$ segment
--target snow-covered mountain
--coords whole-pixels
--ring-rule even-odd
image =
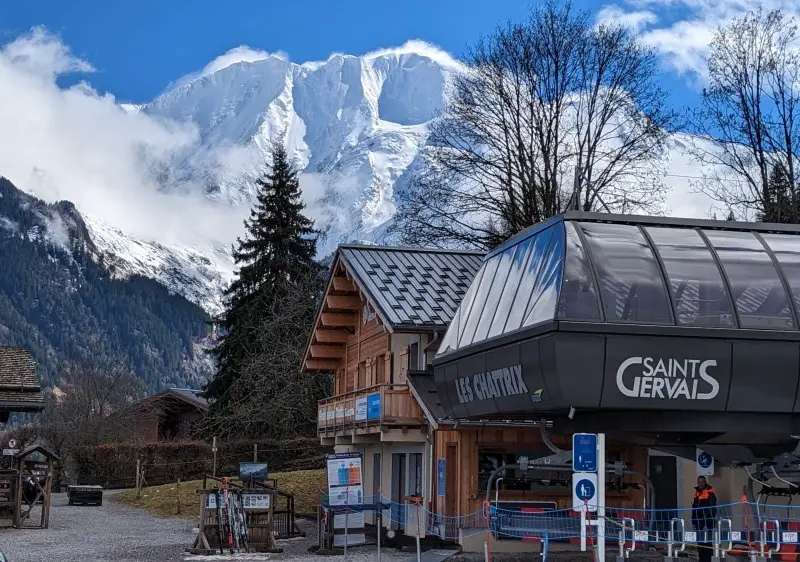
[[[237,62],[184,81],[146,105],[121,104],[121,110],[194,127],[200,140],[175,150],[168,163],[156,170],[162,191],[184,197],[215,201],[215,213],[242,213],[254,196],[254,179],[264,170],[271,142],[283,141],[303,173],[301,181],[308,210],[324,234],[319,253],[327,256],[341,241],[379,241],[395,210],[393,195],[397,187],[407,180],[407,171],[427,139],[426,124],[442,110],[448,78],[459,66],[448,54],[421,43],[413,43],[363,56],[335,55],[323,62],[295,64],[276,54],[253,62]],[[227,239],[200,239],[191,248],[131,235],[95,216],[84,216],[92,238],[118,277],[141,274],[155,279],[213,313],[220,310],[220,295],[234,273],[229,247],[241,232],[230,232]]]
[[[270,144],[283,141],[303,173],[300,180],[307,209],[325,235],[318,248],[323,257],[344,241],[383,242],[399,195],[408,184],[412,172],[421,164],[420,152],[427,142],[427,125],[444,107],[449,77],[459,70],[459,63],[446,53],[421,42],[411,42],[403,46],[358,56],[336,54],[323,62],[296,64],[279,55],[242,56],[238,48],[214,60],[201,72],[181,79],[149,104],[122,104],[81,91],[69,91],[83,105],[101,105],[104,117],[130,133],[130,143],[114,145],[116,159],[90,157],[93,151],[77,150],[82,172],[64,180],[71,169],[58,144],[48,167],[32,157],[16,170],[14,159],[5,163],[6,174],[22,189],[45,200],[72,199],[70,193],[85,196],[76,203],[99,254],[118,278],[138,274],[153,278],[214,314],[221,309],[221,292],[234,275],[230,248],[242,231],[242,222],[254,194],[254,179],[264,170]],[[692,166],[677,136],[670,169],[677,176],[666,181],[674,190],[667,203],[676,215],[708,215],[708,201],[688,194],[685,180],[676,177],[691,172]],[[128,169],[125,204],[116,204],[109,210],[98,204],[95,212],[83,208],[99,199],[116,201],[117,159]],[[183,236],[165,236],[165,223],[181,215],[181,224],[170,226]],[[144,138],[155,138],[151,147],[140,147]],[[117,141],[112,129],[108,143]]]
[[[307,203],[319,226],[330,234],[322,251],[330,250],[343,239],[374,239],[394,212],[393,191],[426,140],[426,124],[443,109],[447,78],[458,66],[447,54],[421,44],[412,44],[363,56],[334,55],[325,62],[294,64],[275,54],[258,61],[236,63],[178,86],[140,109],[145,114],[196,125],[200,137],[199,150],[195,147],[175,155],[173,172],[176,176],[171,185],[201,185],[205,195],[234,205],[247,205],[253,193],[253,178],[263,170],[270,143],[282,140],[305,174],[303,186]]]

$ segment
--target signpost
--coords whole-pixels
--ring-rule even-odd
[[[597,562],[605,562],[605,466],[606,462],[605,447],[605,434],[575,433],[573,437],[572,448],[572,465],[574,473],[572,477],[573,510],[581,513],[581,550],[586,551],[586,533],[587,525],[595,525],[597,529]],[[596,520],[588,521],[587,512],[597,512]]]

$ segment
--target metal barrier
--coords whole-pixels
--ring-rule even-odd
[[[624,518],[621,520],[622,526],[619,535],[619,546],[620,552],[619,557],[625,559],[629,558],[631,553],[636,550],[635,521],[633,518]],[[626,534],[628,520],[630,522],[631,538],[631,544],[630,548],[625,548],[627,539]]]
[[[490,534],[490,541],[537,541],[545,548],[553,547],[553,543],[571,543],[577,550],[583,542],[590,549],[600,535],[608,541],[618,540],[621,557],[627,558],[643,544],[661,549],[671,559],[692,548],[712,549],[715,557],[723,559],[733,554],[751,553],[753,557],[795,556],[795,549],[800,550],[800,506],[740,502],[697,509],[670,509],[666,510],[636,509],[607,506],[605,516],[600,520],[593,509],[584,517],[570,509],[558,509],[553,502],[497,502],[467,515],[447,515],[434,512],[421,505],[410,507],[381,496],[363,498],[364,504],[346,507],[350,511],[376,515],[368,516],[367,523],[371,524],[380,516],[385,527],[390,527],[398,533],[409,532],[412,538],[417,527],[427,535],[454,542],[473,536]],[[323,506],[330,517],[342,507]]]
[[[670,525],[668,538],[667,557],[670,558],[676,557],[677,553],[684,551],[686,547],[685,538],[685,523],[683,519],[673,518],[670,521]],[[675,543],[675,531],[676,523],[680,525],[681,547],[675,551],[674,545]]]
[[[769,558],[780,551],[781,545],[781,531],[780,522],[776,519],[771,521],[762,521],[760,537],[760,554],[763,559],[765,556],[765,550],[767,550],[766,557]],[[769,523],[773,523],[775,526],[774,535],[775,533],[774,549],[771,548],[767,549],[768,544],[768,527]]]

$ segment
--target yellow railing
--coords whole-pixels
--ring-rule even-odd
[[[331,433],[341,430],[380,425],[420,425],[422,421],[422,414],[419,406],[409,391],[407,384],[380,384],[368,388],[352,391],[320,401],[318,405],[318,428],[320,432]]]

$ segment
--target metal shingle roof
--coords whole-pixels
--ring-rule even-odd
[[[199,406],[205,408],[209,406],[208,400],[202,396],[202,391],[193,389],[171,388],[168,392],[176,393],[195,403]]]
[[[339,251],[346,266],[375,306],[379,308],[382,315],[391,326],[406,326],[434,328],[445,327],[450,323],[464,295],[483,261],[485,254],[478,252],[395,247],[342,245]]]

